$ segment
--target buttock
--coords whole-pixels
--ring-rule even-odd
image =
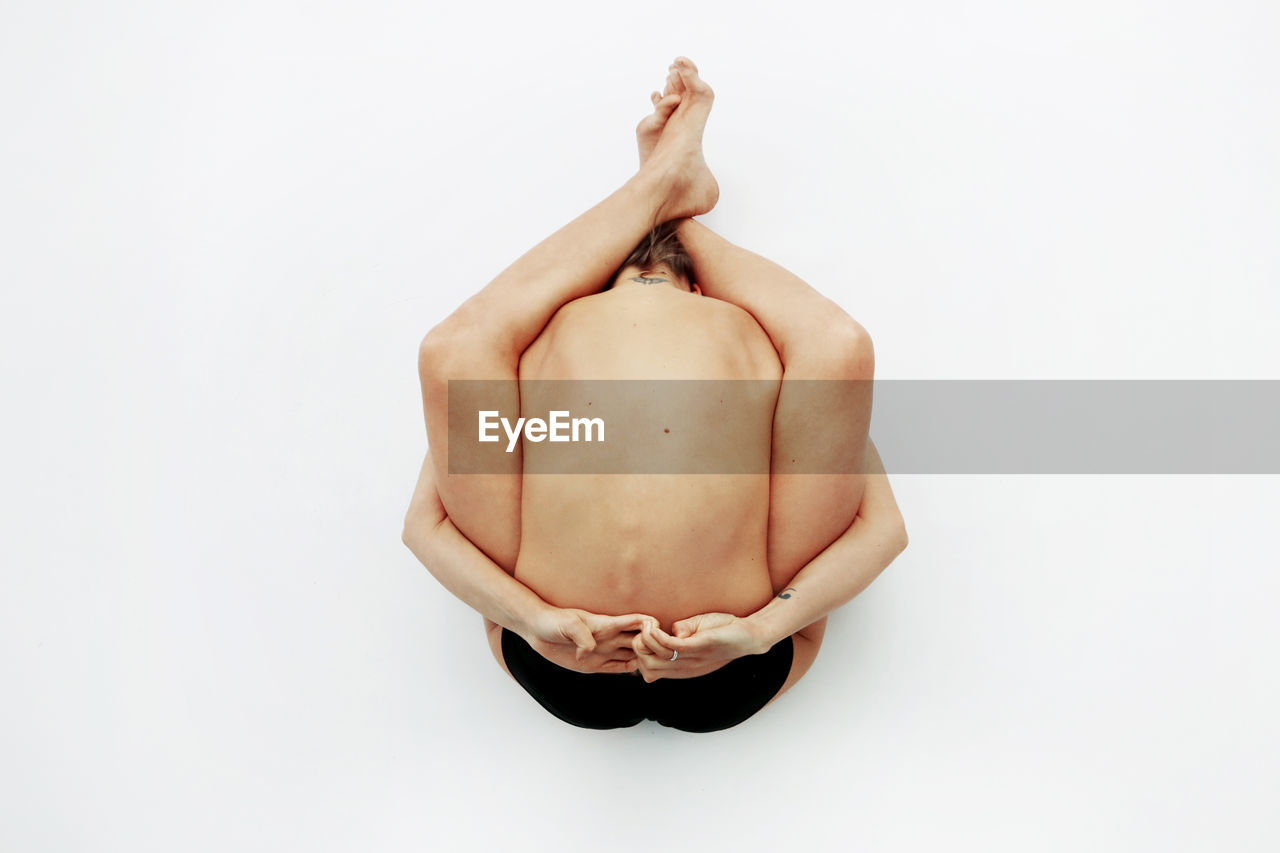
[[[554,716],[575,726],[594,729],[631,727],[646,719],[689,732],[707,732],[727,729],[749,719],[776,696],[789,677],[794,655],[793,638],[786,637],[763,654],[741,657],[710,673],[690,679],[660,679],[651,683],[633,674],[580,674],[545,659],[518,635],[504,628],[501,633],[501,648],[508,671],[529,694]]]

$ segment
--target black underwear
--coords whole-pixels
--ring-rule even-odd
[[[504,628],[501,639],[504,660],[511,674],[537,702],[556,717],[575,726],[594,729],[607,729],[633,726],[648,718],[666,726],[697,733],[725,730],[746,720],[767,704],[779,692],[790,672],[794,653],[792,637],[785,638],[764,654],[741,657],[706,675],[687,679],[660,679],[649,684],[636,674],[585,674],[566,669],[542,657],[518,635]]]

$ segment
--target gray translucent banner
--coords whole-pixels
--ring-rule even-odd
[[[873,383],[830,380],[551,380],[521,381],[450,381],[449,464],[451,473],[602,474],[764,474],[771,470],[802,474],[845,474],[861,470],[856,448],[871,404],[870,434],[889,474],[1280,474],[1280,380],[878,380]]]

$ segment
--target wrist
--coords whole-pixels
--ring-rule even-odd
[[[776,609],[772,602],[764,608],[752,614],[745,619],[754,639],[751,654],[762,654],[768,651],[788,634],[781,633],[781,628],[776,616]]]
[[[557,608],[531,593],[529,597],[523,599],[517,607],[513,609],[511,617],[512,624],[507,627],[531,645],[541,634],[541,627],[545,622],[548,615]]]

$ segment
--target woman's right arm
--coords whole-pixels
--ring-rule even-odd
[[[763,608],[744,618],[725,613],[703,614],[675,623],[672,636],[659,629],[643,632],[648,655],[637,644],[646,676],[687,677],[717,668],[729,660],[748,654],[762,654],[785,637],[817,628],[816,641],[820,641],[827,615],[861,593],[908,545],[905,525],[874,442],[868,440],[866,480],[860,507],[847,530],[786,581],[786,587]],[[672,650],[680,652],[678,663],[666,660]]]
[[[845,604],[866,589],[907,547],[908,539],[905,524],[874,443],[868,440],[865,486],[857,513],[847,530],[796,573],[781,592],[760,610],[746,618],[756,631],[765,650],[781,639],[804,629]]]

